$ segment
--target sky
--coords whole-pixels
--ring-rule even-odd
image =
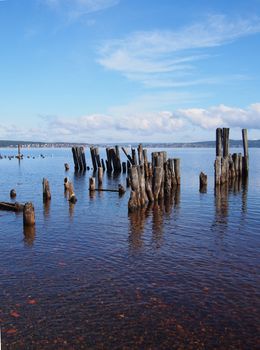
[[[99,143],[108,142],[186,142],[206,140],[214,140],[216,127],[230,127],[230,138],[241,139],[241,128],[248,128],[249,139],[260,139],[260,0],[109,0],[0,0],[0,139],[21,140]]]

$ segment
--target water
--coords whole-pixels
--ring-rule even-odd
[[[141,210],[129,216],[127,208],[129,190],[122,198],[111,192],[101,192],[90,198],[88,191],[88,178],[92,175],[91,170],[83,176],[74,174],[70,149],[29,149],[22,152],[36,157],[20,161],[4,159],[0,160],[0,179],[1,201],[10,201],[9,192],[11,188],[16,188],[18,202],[33,201],[36,213],[36,231],[24,234],[21,214],[0,211],[0,316],[3,349],[187,349],[257,349],[257,341],[259,306],[260,159],[260,149],[250,149],[250,175],[248,184],[236,184],[225,192],[214,196],[213,179],[214,149],[168,149],[168,156],[181,157],[182,186],[171,201]],[[73,182],[78,202],[74,205],[70,205],[64,195],[62,179],[68,175]],[[49,205],[43,205],[41,181],[46,176],[51,184],[52,199]],[[104,188],[117,188],[118,183],[125,184],[125,176],[109,177],[105,173]],[[198,190],[198,176],[201,170],[208,174],[208,191],[202,195]],[[0,149],[0,154],[15,154],[16,150]],[[64,170],[64,162],[70,163],[72,169],[66,174]],[[90,164],[89,150],[86,161]],[[46,158],[38,157],[42,153]]]

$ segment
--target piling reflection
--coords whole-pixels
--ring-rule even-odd
[[[49,200],[45,201],[43,201],[43,207],[44,217],[47,218],[48,218],[50,214],[50,211],[51,201]]]
[[[242,201],[241,210],[242,213],[246,213],[247,209],[247,201],[248,183],[248,179],[242,180],[240,177],[229,182],[229,184],[226,184],[215,186],[215,220],[213,226],[218,225],[227,226],[228,222],[229,210],[229,200],[230,196],[241,196],[241,203]]]
[[[72,219],[74,215],[75,203],[69,202],[69,215],[71,219]]]
[[[129,221],[129,246],[130,250],[135,251],[141,251],[144,247],[144,235],[146,224],[151,219],[152,227],[152,241],[158,249],[162,244],[164,225],[164,219],[172,214],[173,208],[175,210],[179,208],[180,202],[180,186],[177,186],[171,194],[171,196],[166,197],[162,200],[156,201],[154,203],[150,203],[144,207],[128,213]]]
[[[24,232],[23,230],[24,236],[24,242],[26,246],[31,247],[33,246],[35,238],[36,233],[36,229],[34,224],[33,226],[24,226]]]

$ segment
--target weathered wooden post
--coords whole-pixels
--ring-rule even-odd
[[[201,172],[199,177],[200,183],[200,191],[201,193],[205,193],[207,190],[207,175],[202,172]]]
[[[103,179],[103,169],[102,167],[98,167],[98,186],[102,187]]]
[[[158,200],[160,191],[161,191],[161,187],[163,175],[163,168],[160,166],[156,166],[154,167],[153,182],[153,192],[154,200]]]
[[[50,200],[51,198],[51,193],[49,183],[47,179],[45,178],[44,177],[42,182],[43,188],[43,200],[46,201]]]
[[[132,149],[132,163],[133,165],[137,165],[136,151],[133,147]]]
[[[126,165],[127,165],[126,162],[122,162],[122,167],[123,173],[126,173],[127,168]]]
[[[118,145],[115,146],[116,163],[116,172],[120,173],[121,171],[121,164],[120,153],[120,149]]]
[[[244,154],[243,161],[243,176],[244,178],[248,176],[249,168],[249,161],[248,144],[248,140],[247,129],[242,129],[243,145]]]
[[[30,202],[26,202],[23,209],[23,222],[24,226],[34,226],[35,224],[35,213],[33,204]]]
[[[138,159],[139,165],[143,165],[143,160],[144,162],[143,157],[143,148],[142,144],[139,144],[138,147]]]
[[[180,159],[178,158],[176,159],[175,157],[174,162],[174,171],[176,179],[177,186],[178,185],[182,184],[181,183],[180,168]]]
[[[12,199],[16,197],[16,193],[15,189],[11,189],[10,194],[10,198],[12,198]]]
[[[221,182],[221,161],[222,157],[221,156],[217,156],[215,160],[215,165],[214,163],[215,171],[215,186],[219,186]]]
[[[147,149],[143,149],[143,161],[144,165],[145,177],[146,179],[149,175],[147,174],[149,173],[148,166],[148,162]]]
[[[75,171],[78,171],[79,170],[79,166],[78,155],[76,149],[76,147],[72,147],[73,158],[74,162],[74,167]]]
[[[68,199],[70,203],[76,203],[77,199],[75,194],[74,192],[73,185],[70,181],[69,183],[68,186],[69,195],[69,199]]]
[[[104,159],[102,157],[101,161],[103,170],[104,173],[106,169]]]
[[[140,207],[140,197],[139,184],[138,169],[136,165],[133,165],[130,170],[130,171],[131,191],[130,198],[128,203],[128,207],[129,211],[132,211]]]
[[[68,177],[65,177],[64,180],[64,191],[66,192],[69,188],[69,181]]]
[[[90,177],[89,180],[89,191],[91,192],[95,191],[95,178],[94,177]]]
[[[243,158],[241,153],[239,153],[238,156],[239,171],[239,175],[242,179],[243,169]]]
[[[221,156],[222,158],[222,130],[221,128],[217,128],[216,131],[216,157]]]
[[[112,167],[112,161],[111,157],[110,148],[107,147],[106,149],[107,159],[106,163],[107,167],[107,171],[108,173],[112,172],[113,168]]]
[[[18,144],[18,159],[21,159],[21,146],[22,145]]]
[[[229,154],[229,128],[223,128],[223,157],[226,158]]]
[[[118,186],[118,191],[120,196],[123,196],[121,195],[125,194],[126,191],[124,187],[120,184]]]
[[[96,173],[97,167],[95,152],[95,149],[92,145],[90,148],[90,150],[91,156],[94,173],[95,171]]]

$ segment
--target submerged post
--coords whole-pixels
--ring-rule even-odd
[[[202,172],[201,172],[199,177],[200,183],[200,191],[201,193],[205,193],[207,190],[207,175]]]
[[[46,201],[51,199],[51,193],[49,183],[47,179],[45,178],[44,177],[42,182],[43,188],[43,200]]]
[[[24,226],[34,226],[35,224],[35,213],[33,204],[30,202],[26,202],[23,209],[23,222]]]

